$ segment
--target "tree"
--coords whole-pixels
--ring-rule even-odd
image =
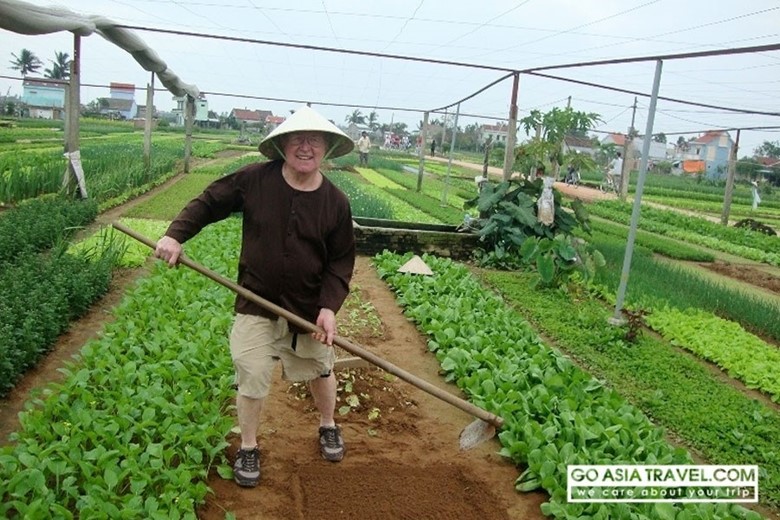
[[[353,112],[345,117],[345,121],[348,123],[358,125],[365,125],[366,121],[366,117],[359,109],[355,109]]]
[[[754,151],[755,156],[763,157],[780,158],[780,141],[764,141],[761,146],[757,147]]]
[[[376,131],[380,126],[378,122],[379,116],[376,111],[371,111],[367,119],[369,128],[373,131]]]
[[[660,143],[667,143],[667,139],[666,135],[662,132],[661,133],[655,134],[653,137],[653,141]]]
[[[553,171],[553,177],[557,177],[558,171],[563,160],[562,144],[565,136],[573,132],[581,133],[590,130],[596,123],[601,121],[600,115],[596,113],[589,113],[577,111],[570,107],[563,109],[556,107],[546,113],[533,109],[530,114],[518,122],[528,135],[535,135],[530,142],[525,145],[526,153],[537,160],[537,166],[543,166],[548,160]],[[539,133],[538,137],[534,134]]]
[[[68,53],[56,51],[55,54],[55,60],[50,60],[52,64],[52,69],[45,69],[44,76],[51,79],[66,80],[70,78],[70,61]]]
[[[43,64],[33,52],[27,49],[22,49],[19,55],[11,54],[14,59],[11,62],[11,69],[20,71],[21,75],[24,77],[31,73],[36,73]]]
[[[390,131],[397,135],[402,136],[408,134],[407,128],[407,124],[402,122],[396,122],[389,126]]]
[[[676,141],[676,146],[679,151],[686,151],[689,149],[689,145],[687,140],[683,136],[679,136],[677,142]]]

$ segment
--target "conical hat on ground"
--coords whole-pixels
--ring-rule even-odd
[[[353,140],[327,119],[308,106],[304,105],[264,138],[258,147],[259,151],[272,160],[283,158],[281,141],[282,137],[293,132],[310,131],[322,132],[328,134],[329,148],[325,158],[333,158],[345,155],[351,152],[354,147]]]
[[[411,258],[411,259],[398,269],[398,272],[426,275],[433,275],[433,272],[422,259],[422,258],[416,255]]]

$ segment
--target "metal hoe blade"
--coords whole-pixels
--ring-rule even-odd
[[[477,419],[464,428],[461,432],[459,438],[459,443],[461,451],[467,451],[488,440],[493,438],[496,433],[496,429],[494,425],[480,419]]]

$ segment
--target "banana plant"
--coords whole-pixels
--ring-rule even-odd
[[[496,185],[486,184],[478,197],[466,202],[465,209],[476,208],[483,217],[472,224],[472,229],[476,229],[484,245],[476,254],[477,260],[483,266],[505,269],[520,269],[531,265],[536,269],[543,285],[560,285],[576,272],[585,279],[590,279],[595,272],[596,266],[604,264],[603,257],[583,240],[573,235],[576,228],[582,228],[586,233],[590,232],[589,213],[578,199],[572,202],[572,212],[563,208],[561,194],[553,189],[555,211],[552,225],[548,226],[539,222],[537,204],[543,188],[542,180],[513,179]]]

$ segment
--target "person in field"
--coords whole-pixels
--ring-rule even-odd
[[[182,245],[209,224],[226,218],[236,212],[242,213],[243,227],[238,270],[238,285],[320,327],[320,332],[308,334],[241,296],[235,300],[235,318],[230,336],[230,349],[235,371],[237,388],[236,404],[242,443],[234,464],[234,479],[239,486],[254,487],[260,482],[260,457],[257,436],[264,401],[268,394],[274,368],[281,361],[284,380],[307,382],[320,416],[319,441],[321,457],[336,463],[344,457],[345,447],[341,432],[334,419],[337,383],[332,370],[335,362],[333,339],[337,332],[336,315],[347,297],[355,260],[355,247],[349,199],[319,170],[324,159],[347,155],[353,150],[354,142],[333,124],[309,107],[303,106],[259,143],[259,149],[270,161],[250,164],[215,181],[182,209],[157,244],[154,255],[174,267],[182,253]]]
[[[357,142],[357,146],[359,154],[359,166],[368,166],[368,160],[371,143],[369,138],[367,132],[363,131],[360,137]]]
[[[617,154],[608,167],[605,180],[606,182],[606,189],[619,192],[623,166],[622,152],[617,152]]]

